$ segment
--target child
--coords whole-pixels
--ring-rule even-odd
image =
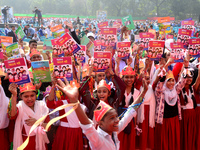
[[[81,108],[80,104],[78,104],[78,108],[75,110],[78,118],[81,124],[81,128],[83,129],[83,133],[86,135],[90,142],[91,149],[100,150],[108,150],[119,149],[119,141],[117,137],[117,134],[121,132],[127,125],[136,114],[135,108],[129,107],[127,111],[124,115],[123,119],[119,121],[117,111],[105,103],[101,101],[94,112],[95,119],[99,125],[97,131],[94,127],[92,123],[88,118]],[[56,85],[59,89],[65,93],[70,100],[71,103],[75,103],[78,102],[78,90],[77,88],[73,88],[69,86],[67,80],[65,79],[66,86],[61,80],[58,80],[59,85]],[[139,104],[143,98],[146,93],[148,89],[146,82],[143,82],[144,88],[139,97],[133,102],[131,106],[135,104]]]

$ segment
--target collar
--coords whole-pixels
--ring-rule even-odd
[[[108,136],[112,136],[110,135],[106,132],[103,130],[98,126],[97,128],[97,132],[103,136],[105,137]]]

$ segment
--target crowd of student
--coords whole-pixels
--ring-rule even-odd
[[[120,27],[118,34],[118,41],[130,41],[138,46],[129,58],[124,61],[116,55],[111,45],[105,49],[112,53],[112,60],[108,69],[104,72],[95,72],[93,62],[87,63],[91,58],[91,52],[86,49],[86,64],[82,66],[79,59],[73,59],[73,79],[78,81],[79,87],[69,84],[67,80],[62,81],[52,74],[52,82],[35,84],[33,82],[18,86],[14,83],[10,84],[8,79],[8,75],[1,77],[0,94],[0,144],[1,148],[6,150],[11,147],[15,150],[25,141],[33,124],[42,117],[48,115],[45,120],[30,134],[28,145],[24,148],[27,150],[43,150],[47,149],[68,150],[87,150],[91,149],[98,150],[128,150],[139,149],[144,150],[148,149],[155,150],[193,150],[200,149],[200,71],[199,58],[193,58],[187,50],[185,53],[184,61],[175,63],[167,44],[159,61],[153,61],[146,55],[142,55],[143,47],[135,43],[135,35],[142,32],[148,32],[148,28],[152,28],[158,23],[150,21],[135,22],[136,30],[129,30],[125,27]],[[66,23],[61,19],[44,19],[44,24],[49,30],[49,36],[51,36],[50,27],[63,23],[63,26],[69,30],[71,36],[80,44],[80,39],[77,37],[81,31],[85,31],[85,33],[92,42],[100,36],[99,30],[96,26],[97,20],[81,19],[78,18],[74,23]],[[37,40],[33,38],[29,43],[29,50],[26,54],[21,39],[13,38],[13,42],[19,42],[21,55],[26,59],[28,68],[32,67],[30,62],[41,61],[44,59],[41,53],[32,49],[37,49]],[[54,118],[61,116],[69,112],[73,107],[75,110],[65,117],[53,123],[46,134],[43,130],[46,126],[48,122]],[[48,113],[65,104],[72,104],[74,105],[63,109],[49,116]],[[33,27],[26,25],[23,29],[28,36],[32,36],[30,28],[36,32]],[[29,24],[28,19],[17,19],[12,22]],[[158,31],[154,40],[165,40],[165,36],[160,35]],[[48,59],[51,64],[53,57],[59,57],[46,53]],[[170,24],[173,26],[180,24],[177,20]],[[111,28],[114,21],[109,21],[109,25]],[[40,29],[42,33],[46,30],[42,26]],[[3,62],[8,59],[5,54]],[[11,31],[15,31],[14,25]],[[176,36],[174,32],[170,34]]]

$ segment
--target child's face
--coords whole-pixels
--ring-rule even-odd
[[[171,90],[172,90],[175,84],[175,80],[172,78],[170,79],[166,82],[166,87]]]
[[[108,98],[110,95],[110,93],[106,87],[99,87],[97,90],[97,95],[99,99],[105,102],[106,102]]]
[[[117,131],[120,129],[118,128],[119,120],[118,115],[115,109],[112,109],[108,111],[105,115],[105,117],[103,117],[103,119],[98,123],[101,129],[108,133],[108,134],[112,135],[112,133]]]

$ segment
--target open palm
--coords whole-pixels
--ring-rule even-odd
[[[70,86],[66,78],[64,78],[65,82],[65,83],[59,79],[58,80],[58,84],[56,86],[68,97],[71,102],[77,102],[79,94],[78,89],[74,84],[74,86]]]

